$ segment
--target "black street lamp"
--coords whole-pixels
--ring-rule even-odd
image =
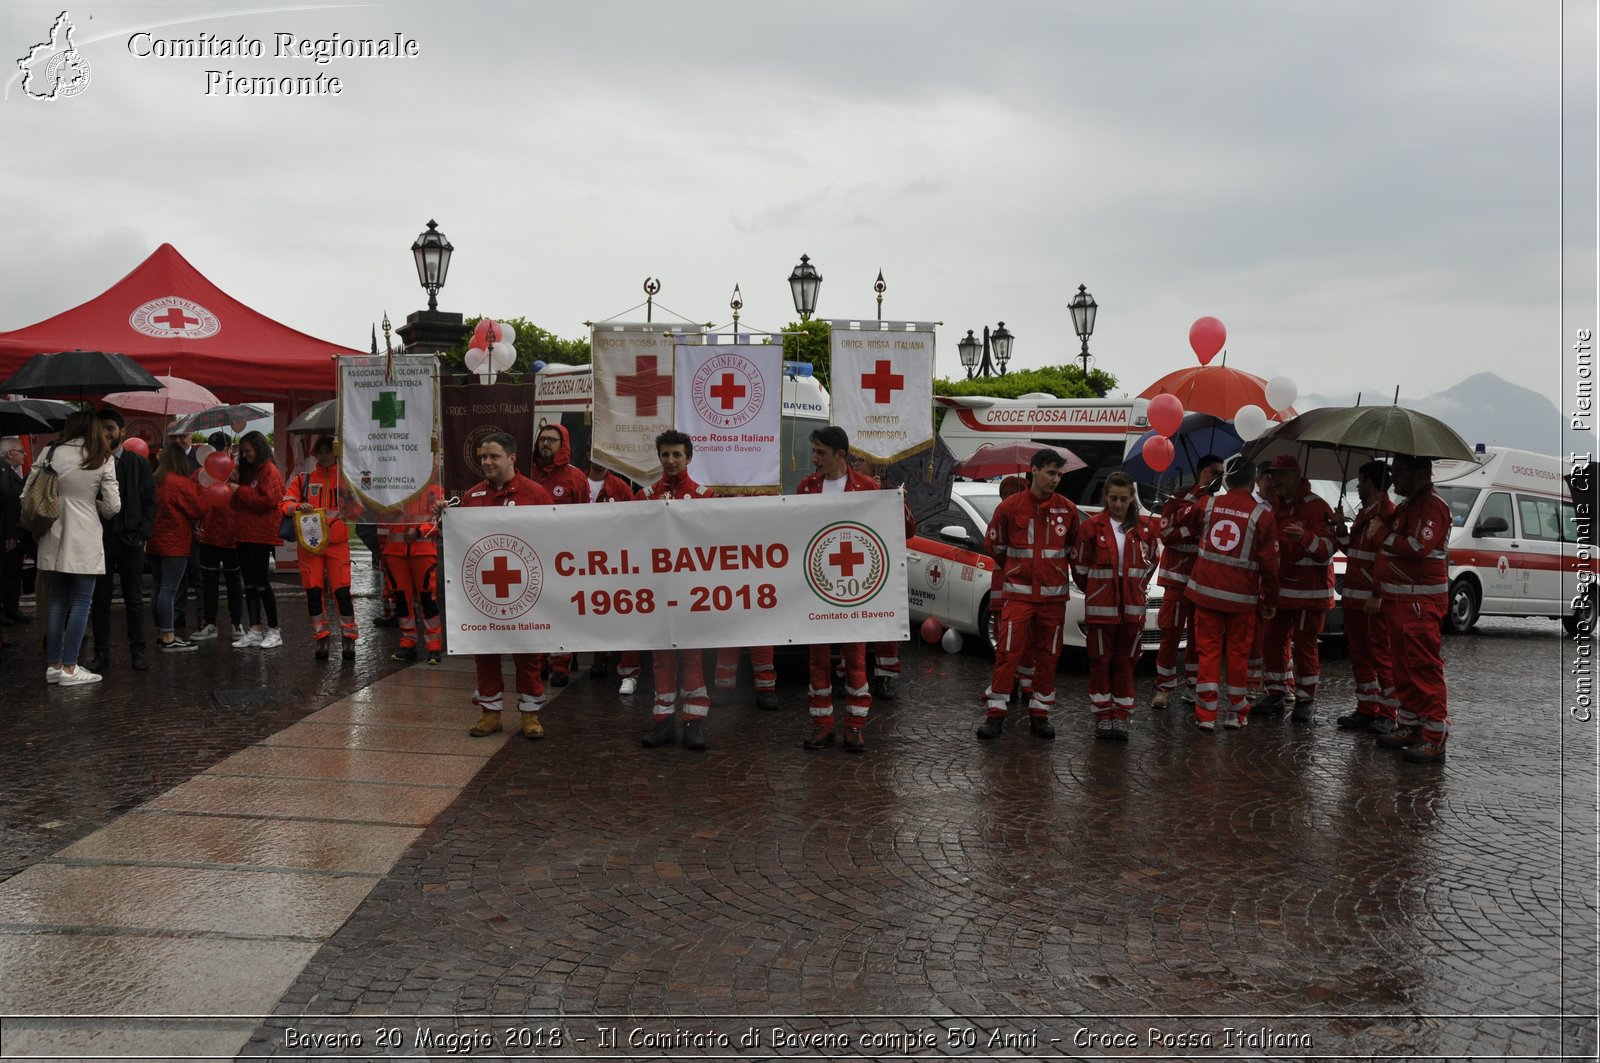
[[[795,308],[802,321],[809,321],[815,310],[821,283],[823,279],[819,272],[811,265],[808,255],[802,254],[800,261],[795,267],[788,278]]]
[[[426,231],[419,235],[412,248],[420,284],[429,292],[428,311],[437,311],[437,293],[445,285],[453,247],[443,233],[438,231],[436,221],[429,219]]]
[[[1005,375],[1015,337],[1005,328],[1003,320],[992,333],[988,326],[984,327],[980,356],[980,342],[971,329],[957,345],[961,361],[966,370],[968,380],[973,377],[975,367],[979,376],[986,377]],[[994,371],[997,363],[999,372]]]
[[[1090,356],[1088,345],[1088,340],[1094,329],[1098,305],[1092,295],[1087,292],[1085,285],[1080,284],[1077,295],[1072,299],[1069,305],[1076,335],[1081,339],[1082,347],[1080,355],[1086,380],[1088,379]],[[1103,397],[1104,392],[1096,389]]]

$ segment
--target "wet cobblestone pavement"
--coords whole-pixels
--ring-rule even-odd
[[[390,864],[373,863],[349,920],[320,931],[264,927],[261,962],[282,946],[286,992],[250,1035],[251,1009],[228,1003],[226,971],[204,971],[211,1014],[231,1016],[243,1057],[624,1058],[1202,1057],[1593,1058],[1595,1051],[1596,729],[1566,718],[1560,627],[1541,621],[1494,621],[1445,644],[1456,732],[1446,764],[1413,766],[1331,725],[1353,694],[1348,662],[1330,654],[1317,726],[1257,718],[1246,731],[1205,736],[1188,728],[1186,710],[1149,711],[1147,674],[1128,744],[1091,739],[1081,661],[1063,666],[1055,743],[1036,741],[1013,721],[999,742],[973,740],[989,658],[908,646],[900,699],[875,707],[866,756],[799,748],[807,727],[802,686],[786,685],[777,714],[739,703],[712,710],[709,752],[640,748],[648,697],[617,698],[614,682],[579,679],[550,704],[542,743],[511,738]],[[50,855],[143,802],[187,809],[164,791],[395,670],[386,653],[394,633],[373,631],[354,667],[310,660],[298,596],[280,584],[287,646],[266,664],[218,642],[136,675],[119,662],[101,688],[50,693],[8,653],[0,751],[8,785],[0,813],[0,870],[66,873],[74,861]],[[419,724],[402,752],[367,761],[375,780],[456,786],[442,768],[473,716],[459,690],[464,660],[420,672],[400,710]],[[95,1050],[114,1054],[165,1051],[186,1021],[121,1020]],[[219,933],[198,912],[148,948],[204,945]],[[77,933],[25,927],[0,911],[0,936],[46,948]],[[252,748],[241,772],[270,772],[274,743]],[[182,890],[145,868],[150,905]],[[305,820],[303,832],[380,830]],[[48,1014],[97,1010],[67,998]],[[442,767],[424,771],[430,742]]]

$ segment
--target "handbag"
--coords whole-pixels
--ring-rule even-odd
[[[60,504],[58,476],[51,463],[56,447],[52,444],[25,487],[21,502],[21,523],[37,539],[43,538],[60,515]]]
[[[288,543],[298,543],[295,518],[292,513],[282,517],[278,531],[280,539]],[[309,478],[308,474],[303,473],[298,477],[301,481],[301,495],[303,498]]]

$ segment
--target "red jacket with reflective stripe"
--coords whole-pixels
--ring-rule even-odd
[[[1444,606],[1448,592],[1448,542],[1453,523],[1449,506],[1430,484],[1425,490],[1399,503],[1389,518],[1374,569],[1377,596],[1387,602]]]
[[[484,479],[468,490],[462,497],[460,505],[464,507],[529,506],[553,504],[550,495],[540,486],[528,478],[515,472],[512,477],[505,485],[497,486]]]
[[[1339,540],[1347,558],[1342,600],[1347,603],[1358,602],[1368,599],[1374,586],[1374,571],[1377,553],[1383,538],[1387,533],[1387,525],[1395,509],[1394,504],[1385,493],[1379,500],[1361,509],[1350,526],[1348,533]]]
[[[328,512],[328,547],[349,543],[348,527],[342,516],[345,508],[340,490],[340,474],[337,466],[327,467],[313,465],[312,469],[291,477],[287,484],[280,508],[282,516],[291,516],[300,504],[306,503]]]
[[[1070,599],[1071,555],[1078,539],[1079,513],[1074,503],[1055,493],[1043,500],[1035,498],[1031,489],[1018,492],[1000,503],[989,523],[996,564],[995,582],[1005,597],[1037,602],[1064,601]]]
[[[1275,604],[1282,609],[1327,609],[1333,606],[1333,582],[1331,560],[1336,548],[1333,513],[1328,503],[1312,492],[1308,481],[1302,479],[1294,497],[1276,501],[1272,510],[1277,529],[1280,552],[1280,588]],[[1304,530],[1299,537],[1291,537],[1283,530],[1288,524],[1301,524]]]
[[[536,456],[528,477],[547,491],[555,504],[587,503],[590,499],[590,484],[586,474],[570,465],[571,455],[569,432],[566,427],[558,423],[542,425],[540,431],[550,427],[559,432],[562,442],[550,465],[542,465]]]
[[[1162,551],[1158,585],[1181,590],[1187,583],[1194,564],[1196,547],[1193,539],[1182,535],[1182,517],[1189,507],[1197,503],[1202,504],[1210,495],[1196,484],[1168,499],[1162,508],[1157,522]]]
[[[1279,589],[1279,542],[1273,510],[1253,497],[1248,489],[1234,489],[1191,508],[1184,517],[1184,526],[1189,538],[1197,543],[1196,561],[1184,595],[1199,606],[1222,612],[1255,612],[1260,601],[1276,602]]]
[[[1109,512],[1101,511],[1083,521],[1078,537],[1073,568],[1074,579],[1084,598],[1086,623],[1093,624],[1144,623],[1147,603],[1146,591],[1157,557],[1157,520],[1140,515],[1125,536],[1119,565],[1115,528]]]
[[[675,478],[665,476],[655,484],[643,489],[639,497],[643,500],[668,499],[706,499],[714,497],[713,491],[697,483],[685,473]]]

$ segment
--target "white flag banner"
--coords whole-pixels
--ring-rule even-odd
[[[932,402],[935,354],[933,332],[892,332],[853,330],[834,327],[831,334],[831,371],[832,421],[849,433],[852,450],[869,459],[885,463],[897,461],[930,445],[933,437]]]
[[[339,369],[339,438],[341,471],[349,488],[365,506],[382,510],[397,508],[426,490],[433,479],[438,422],[436,360],[431,356],[396,355],[390,360],[373,356],[341,357]]]
[[[558,652],[898,640],[907,637],[909,618],[902,496],[897,490],[848,494],[646,501],[600,506],[452,508],[444,519],[440,573],[444,584],[449,650],[452,654]]]
[[[690,436],[693,443],[693,475],[700,484],[719,491],[779,490],[781,475],[780,435],[782,408],[782,347],[774,344],[711,346],[680,342],[675,353],[675,427]]]
[[[673,332],[681,329],[659,324],[607,324],[593,326],[591,335],[593,390],[591,457],[595,461],[642,485],[655,482],[662,475],[654,443],[655,436],[673,427]]]

